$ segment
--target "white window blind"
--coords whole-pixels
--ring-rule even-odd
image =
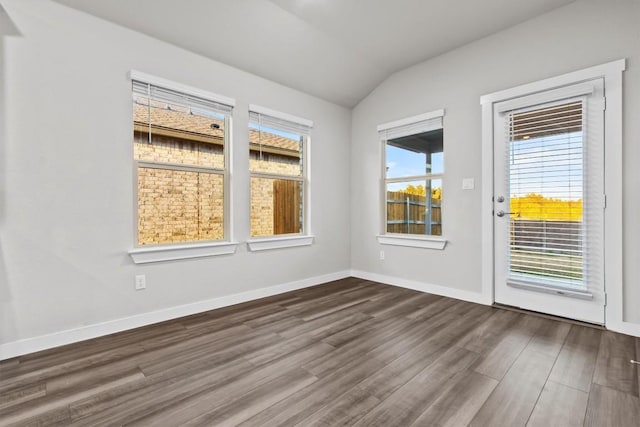
[[[510,280],[518,282],[532,282],[546,286],[588,292],[603,287],[600,282],[602,211],[602,189],[595,173],[594,180],[590,179],[590,167],[602,163],[602,153],[589,147],[588,119],[586,98],[580,98],[528,109],[507,112],[508,155],[510,200],[511,229],[509,258]]]
[[[313,124],[309,121],[305,119],[298,119],[293,116],[289,116],[286,118],[273,114],[267,114],[262,112],[250,110],[249,113],[249,123],[260,128],[263,127],[273,129],[302,136],[310,136]]]
[[[132,82],[133,93],[156,101],[186,105],[192,108],[199,109],[228,116],[232,113],[233,107],[229,105],[209,99],[204,98],[199,96],[177,91],[167,88],[140,81],[134,80]]]
[[[436,130],[443,128],[443,120],[444,110],[439,110],[432,113],[428,113],[384,124],[378,126],[378,132],[381,140],[389,140]]]

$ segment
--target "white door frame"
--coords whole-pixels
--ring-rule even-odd
[[[622,182],[622,73],[626,68],[626,59],[615,61],[482,96],[480,101],[482,108],[482,198],[481,206],[482,240],[482,290],[483,300],[488,304],[494,304],[494,279],[493,178],[494,174],[493,153],[494,133],[493,124],[494,104],[504,101],[598,78],[604,78],[606,103],[605,116],[605,183],[606,203],[604,229],[604,251],[606,255],[604,272],[607,301],[605,309],[605,325],[608,329],[632,335],[640,336],[640,325],[623,321],[623,297]]]

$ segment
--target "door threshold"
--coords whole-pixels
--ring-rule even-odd
[[[492,307],[512,311],[525,314],[529,314],[535,316],[552,320],[562,321],[563,322],[592,328],[600,330],[606,330],[606,327],[603,325],[581,321],[565,317],[552,315],[535,311],[528,310],[513,306],[497,303],[493,303]]]

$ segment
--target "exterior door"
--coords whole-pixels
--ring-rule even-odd
[[[494,105],[494,280],[495,302],[502,304],[598,324],[604,324],[605,293],[604,284],[603,224],[605,203],[604,188],[604,94],[603,81],[598,79],[501,102]]]

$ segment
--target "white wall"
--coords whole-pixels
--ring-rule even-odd
[[[0,139],[0,347],[36,337],[261,288],[320,277],[325,278],[348,271],[350,266],[348,170],[351,111],[46,0],[1,0],[21,35],[4,37],[0,55]],[[311,149],[312,229],[317,241],[312,246],[251,253],[242,244],[235,255],[134,266],[127,252],[134,244],[134,206],[131,128],[130,82],[126,75],[131,68],[237,99],[233,129],[234,238],[242,243],[249,235],[247,110],[249,102],[314,120]],[[134,292],[135,274],[147,275],[147,290]]]
[[[622,58],[627,58],[627,70],[624,76],[624,270],[625,316],[627,321],[640,323],[640,263],[637,258],[640,251],[640,196],[638,192],[640,181],[640,119],[640,2],[633,0],[582,0],[395,74],[389,78],[353,110],[352,153],[352,268],[372,274],[389,276],[396,281],[410,281],[446,287],[450,292],[481,293],[481,224],[480,220],[481,170],[481,119],[480,96],[507,88]],[[375,125],[440,108],[446,109],[444,121],[445,176],[443,184],[443,234],[450,242],[443,251],[377,245],[375,237],[381,230],[380,149]],[[476,188],[472,191],[462,191],[462,178],[475,178]],[[385,261],[379,261],[379,252],[385,249]]]

